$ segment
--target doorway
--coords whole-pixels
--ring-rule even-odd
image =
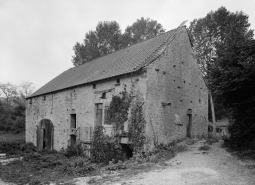
[[[188,121],[187,128],[187,132],[186,136],[190,138],[192,137],[192,109],[188,109],[187,111]]]
[[[53,127],[53,123],[48,119],[44,119],[40,121],[37,127],[37,146],[38,150],[44,150],[42,149],[51,150],[53,149],[53,133],[54,135]]]

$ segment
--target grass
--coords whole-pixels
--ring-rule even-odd
[[[17,134],[16,134],[9,132],[0,131],[0,141],[11,142],[21,141],[25,141],[25,132]]]
[[[115,178],[119,178],[122,176],[131,176],[137,173],[151,170],[157,168],[163,168],[168,165],[164,162],[175,156],[176,154],[187,150],[187,145],[182,141],[177,141],[166,145],[162,144],[152,152],[148,153],[145,155],[136,155],[128,161],[124,162],[120,161],[116,163],[111,161],[108,165],[91,163],[90,159],[78,152],[79,148],[69,149],[61,152],[53,151],[37,151],[31,142],[30,144],[24,144],[24,134],[22,139],[22,134],[14,135],[6,132],[3,137],[6,141],[0,141],[0,151],[4,151],[10,156],[18,157],[23,156],[23,159],[12,162],[4,166],[0,164],[0,176],[3,181],[16,183],[17,184],[48,184],[51,182],[62,183],[77,177],[85,176],[98,175],[104,173],[109,173],[113,171],[117,171],[119,175]],[[109,178],[104,177],[103,179],[95,180],[91,180],[90,184],[98,184],[105,181],[116,181],[109,176]],[[71,156],[75,154],[79,154],[79,156]]]
[[[210,150],[211,147],[208,145],[204,145],[200,147],[199,146],[199,150],[207,151]]]

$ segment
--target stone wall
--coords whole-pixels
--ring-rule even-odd
[[[68,144],[68,140],[70,139],[70,114],[76,114],[76,119],[77,128],[87,126],[94,127],[95,115],[95,103],[103,103],[103,107],[104,106],[110,103],[113,95],[117,95],[125,89],[129,92],[132,88],[135,91],[139,92],[145,97],[146,85],[147,76],[140,73],[136,73],[138,74],[126,75],[102,81],[96,83],[96,89],[93,89],[93,84],[90,84],[72,88],[53,93],[32,98],[32,100],[28,99],[27,101],[26,120],[26,142],[32,142],[36,145],[37,138],[36,133],[37,126],[40,120],[45,119],[49,119],[53,122],[54,130],[54,144],[53,149],[59,150],[62,148],[66,148]],[[108,125],[105,125],[107,134],[111,134],[109,133],[112,132],[112,126]],[[101,99],[102,93],[106,91],[106,99]],[[120,84],[116,84],[117,79],[120,79]],[[104,116],[104,110],[103,112],[103,118]],[[32,101],[32,104],[29,103]]]
[[[147,97],[145,107],[147,126],[146,132],[151,141],[149,143],[149,147],[153,147],[153,143],[166,143],[174,139],[185,137],[187,133],[187,127],[189,120],[187,113],[187,109],[192,109],[192,135],[196,136],[208,133],[207,132],[208,104],[208,92],[199,69],[196,63],[196,59],[194,56],[192,48],[185,28],[179,35],[168,47],[164,54],[147,68],[147,74],[148,78],[147,87]]]

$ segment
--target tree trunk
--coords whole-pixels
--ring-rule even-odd
[[[209,91],[210,101],[211,108],[212,118],[213,133],[213,136],[217,135],[216,134],[216,120],[215,116],[214,105],[212,97],[211,91]]]

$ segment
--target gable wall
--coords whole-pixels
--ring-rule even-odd
[[[53,149],[59,150],[62,148],[66,148],[68,144],[68,140],[70,139],[70,114],[76,114],[77,123],[77,127],[89,126],[93,127],[95,118],[95,103],[109,104],[113,95],[117,95],[126,88],[129,93],[132,87],[134,92],[139,91],[145,99],[146,83],[147,79],[146,74],[134,74],[120,77],[120,85],[115,86],[117,78],[114,78],[96,83],[96,89],[93,89],[92,84],[86,85],[81,86],[46,95],[46,100],[43,100],[43,95],[32,99],[32,104],[28,104],[30,100],[27,100],[26,121],[26,142],[33,142],[36,146],[36,129],[38,124],[40,120],[45,119],[49,119],[53,122],[54,130],[54,144]],[[102,93],[98,92],[108,90],[112,88],[111,92],[106,93],[106,99],[101,99]],[[106,131],[111,133],[111,126],[106,127]]]
[[[199,69],[196,63],[186,30],[184,28],[179,36],[168,47],[165,53],[148,67],[147,72],[148,77],[147,96],[145,107],[147,126],[146,133],[151,138],[151,142],[166,143],[174,139],[184,137],[186,136],[188,120],[187,111],[188,109],[192,109],[192,114],[193,124],[192,135],[194,136],[206,134],[207,130],[208,106],[208,101],[207,88],[203,80]]]

